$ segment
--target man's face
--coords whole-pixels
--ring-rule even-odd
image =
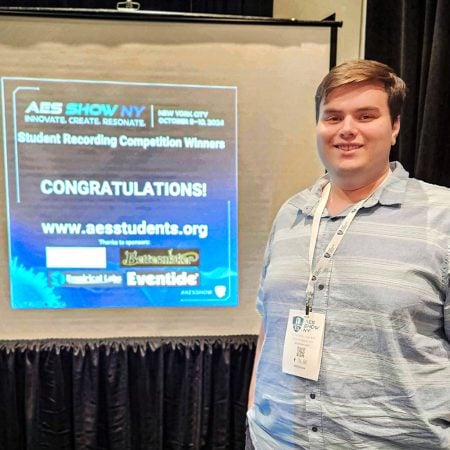
[[[388,169],[390,148],[394,144],[400,128],[400,122],[398,118],[392,123],[387,102],[388,98],[382,84],[374,82],[350,83],[349,84],[333,89],[321,103],[316,133],[319,156],[330,175],[333,182],[348,184],[353,188],[361,187],[381,179],[386,174]]]

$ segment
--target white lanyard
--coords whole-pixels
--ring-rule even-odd
[[[351,223],[359,210],[368,198],[365,198],[356,204],[347,215],[326,248],[325,251],[318,261],[315,268],[313,270],[313,259],[318,236],[321,217],[328,200],[332,184],[328,183],[323,189],[321,198],[314,214],[309,249],[309,264],[310,272],[306,292],[306,316],[312,311],[312,300],[315,288],[315,283],[319,275],[328,265]]]

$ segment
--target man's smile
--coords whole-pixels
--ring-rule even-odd
[[[337,148],[342,151],[350,151],[358,149],[364,146],[361,144],[335,144],[334,147]]]

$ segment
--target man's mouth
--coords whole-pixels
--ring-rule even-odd
[[[358,149],[362,147],[362,145],[360,144],[337,144],[333,146],[336,148],[337,148],[342,151],[350,151]]]

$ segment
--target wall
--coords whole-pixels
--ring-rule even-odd
[[[273,16],[277,18],[293,18],[301,20],[321,20],[335,13],[337,21],[342,21],[343,25],[338,32],[337,64],[349,59],[359,58],[364,56],[364,40],[366,0],[322,0],[318,1],[300,0],[274,0]]]

